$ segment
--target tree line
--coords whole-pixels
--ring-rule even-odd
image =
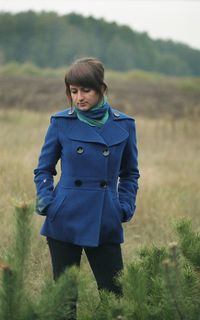
[[[74,13],[60,16],[54,12],[43,12],[37,13],[33,11],[28,11],[15,14],[4,12],[0,12],[0,63],[3,64],[14,61],[21,63],[28,62],[32,62],[40,67],[51,67],[55,68],[68,65],[75,59],[84,56],[95,56],[102,60],[107,68],[119,71],[125,71],[133,69],[139,69],[172,75],[185,76],[200,76],[200,50],[194,49],[182,43],[177,43],[170,40],[166,41],[162,40],[152,40],[146,32],[137,32],[126,26],[120,26],[114,22],[109,23],[102,19],[96,19],[91,16],[87,18]]]

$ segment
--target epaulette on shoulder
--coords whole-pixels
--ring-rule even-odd
[[[112,112],[115,120],[119,120],[128,119],[135,121],[136,120],[132,117],[116,109],[113,109],[112,107]]]
[[[64,118],[62,117],[67,118],[71,118],[76,117],[76,115],[74,111],[74,108],[70,109],[72,108],[67,108],[67,109],[57,112],[50,117],[57,118]]]

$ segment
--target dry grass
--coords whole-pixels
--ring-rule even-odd
[[[190,217],[196,226],[200,227],[199,213],[200,209],[200,184],[199,180],[200,164],[200,142],[199,137],[200,129],[197,122],[185,119],[172,122],[165,120],[152,120],[136,117],[137,126],[140,170],[141,175],[137,203],[137,212],[130,223],[124,224],[125,236],[125,242],[122,246],[125,262],[132,260],[141,246],[153,244],[160,245],[165,244],[175,239],[175,235],[172,228],[173,220],[183,216]],[[1,152],[0,163],[0,209],[1,219],[0,232],[1,236],[0,255],[5,253],[13,238],[14,226],[14,204],[21,199],[34,202],[35,196],[35,187],[33,181],[33,170],[36,166],[38,156],[49,121],[49,114],[22,110],[0,110],[0,148]],[[35,214],[33,220],[30,272],[30,277],[29,281],[33,290],[33,295],[37,295],[45,275],[51,272],[49,255],[45,238],[40,236],[39,232],[43,218]],[[84,254],[82,255],[82,270],[86,270],[92,278],[92,275]]]

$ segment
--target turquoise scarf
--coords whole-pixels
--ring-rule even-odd
[[[75,107],[75,111],[79,120],[84,122],[92,126],[102,127],[105,123],[107,120],[109,116],[109,111],[108,113],[109,107],[106,97],[104,95],[102,99],[97,105],[96,105],[89,110],[87,111],[82,111]]]

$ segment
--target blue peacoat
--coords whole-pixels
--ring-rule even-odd
[[[139,175],[135,125],[134,119],[115,109],[109,105],[109,118],[102,128],[93,127],[79,120],[74,111],[69,108],[51,116],[51,120],[40,155],[37,167],[34,171],[34,181],[36,185],[37,193],[36,212],[46,217],[40,233],[45,236],[83,246],[95,247],[104,243],[120,243],[124,242],[122,223],[130,220],[135,210],[135,206]],[[60,158],[61,174],[59,181],[55,187],[53,176],[57,175],[56,164]]]

